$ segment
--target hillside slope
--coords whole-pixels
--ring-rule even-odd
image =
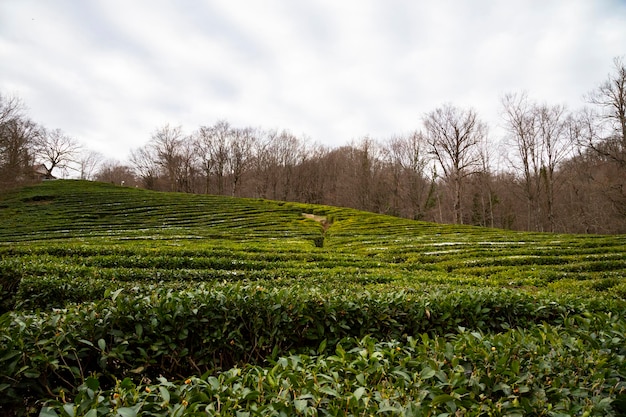
[[[439,415],[544,415],[547,408],[569,415],[617,415],[626,399],[626,321],[626,237],[540,234],[418,222],[342,208],[260,200],[155,192],[82,181],[50,181],[0,196],[0,315],[0,347],[0,415],[101,415],[182,415],[187,412],[208,415]]]
[[[505,281],[512,286],[527,285],[542,286],[561,279],[582,280],[622,276],[626,271],[626,236],[581,236],[515,232],[466,226],[442,225],[408,220],[342,208],[229,197],[156,192],[83,181],[51,181],[13,192],[0,198],[0,251],[19,251],[20,241],[32,251],[59,253],[58,246],[72,245],[72,253],[84,255],[82,261],[88,265],[89,246],[97,245],[101,256],[105,246],[112,253],[129,246],[146,258],[155,252],[181,258],[179,266],[194,269],[190,259],[199,253],[229,259],[221,268],[230,270],[299,269],[301,275],[318,275],[319,269],[358,269],[361,275],[411,276],[428,271],[430,280],[436,279],[438,271],[470,283],[477,278],[480,285]],[[119,268],[132,261],[120,260]],[[305,270],[298,262],[307,261]],[[207,264],[197,266],[206,270]],[[273,260],[271,266],[263,262]]]
[[[147,237],[170,237],[180,233],[190,237],[218,237],[225,236],[235,239],[242,237],[259,236],[271,237],[293,235],[304,236],[317,233],[316,228],[302,221],[302,216],[294,208],[278,203],[258,200],[174,193],[161,193],[101,183],[82,181],[48,181],[32,187],[25,188],[7,195],[0,199],[0,240],[8,241],[102,236]]]

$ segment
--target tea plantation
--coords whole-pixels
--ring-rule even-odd
[[[81,181],[51,181],[2,195],[0,208],[0,415],[81,416],[420,416],[513,416],[626,415],[626,236],[562,235],[518,232],[417,222],[341,208],[260,200],[156,192]]]

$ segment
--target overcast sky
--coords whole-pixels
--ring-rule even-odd
[[[491,135],[497,141],[500,97],[505,93],[527,91],[532,99],[577,108],[583,104],[582,96],[608,77],[614,57],[626,55],[626,0],[609,0],[262,0],[0,0],[0,92],[22,98],[32,119],[49,128],[59,128],[92,149],[123,160],[131,150],[146,143],[154,130],[165,124],[182,125],[186,133],[224,119],[237,126],[286,129],[328,146],[338,146],[367,135],[378,140],[420,128],[422,116],[447,102],[460,107],[473,107],[490,127]]]

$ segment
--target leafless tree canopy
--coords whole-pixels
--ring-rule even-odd
[[[64,170],[70,168],[71,164],[77,162],[81,148],[80,144],[76,140],[69,136],[59,129],[55,129],[50,131],[43,130],[36,138],[34,146],[34,150],[36,158],[46,170],[48,175],[52,177],[54,169],[59,169]]]
[[[446,105],[426,115],[424,119],[424,126],[429,150],[443,171],[445,179],[451,182],[454,190],[453,199],[454,223],[463,223],[464,219],[462,194],[466,178],[478,171],[480,159],[479,146],[486,135],[487,127],[479,120],[475,111],[471,109],[467,110],[460,109],[451,105]]]
[[[603,119],[608,121],[612,130],[614,135],[624,141],[626,137],[626,65],[621,57],[614,58],[614,72],[608,75],[608,79],[599,85],[594,91],[590,92],[587,96],[589,102],[599,107],[600,114]]]
[[[31,168],[34,162],[35,156],[33,149],[35,143],[41,134],[40,128],[25,116],[23,103],[18,98],[0,94],[0,190],[9,188],[16,183],[21,183],[33,180],[33,174]]]
[[[503,117],[508,134],[507,140],[510,147],[509,162],[520,171],[518,186],[527,204],[527,228],[533,230],[547,229],[554,231],[557,226],[555,215],[555,200],[557,188],[562,185],[562,176],[559,167],[567,158],[572,156],[575,144],[571,128],[574,122],[574,116],[569,114],[564,106],[541,104],[530,101],[526,93],[505,95],[502,100]]]
[[[78,156],[78,166],[80,174],[80,179],[87,180],[93,180],[97,169],[98,169],[104,158],[102,154],[98,152],[94,151],[87,150],[82,152]]]

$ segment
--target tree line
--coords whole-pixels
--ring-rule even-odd
[[[87,150],[75,139],[60,129],[49,129],[33,121],[26,113],[26,106],[20,98],[0,93],[0,191],[5,190],[44,179],[53,179],[57,175],[67,176],[70,172],[77,173],[81,178],[86,179],[94,174],[103,157],[96,152]]]
[[[51,173],[53,168],[74,166],[82,177],[155,190],[251,197],[349,207],[415,219],[445,223],[469,224],[519,230],[586,233],[626,233],[626,66],[621,58],[616,58],[608,78],[585,96],[586,108],[573,111],[564,106],[537,102],[526,93],[509,93],[501,98],[502,124],[506,133],[497,143],[490,138],[487,125],[473,109],[446,104],[424,115],[415,131],[383,139],[364,137],[339,147],[322,146],[285,130],[234,126],[224,119],[186,133],[182,126],[165,125],[155,130],[146,144],[131,151],[127,163],[99,160],[90,152],[79,152],[77,145],[62,147],[69,139],[58,130],[49,132],[38,128],[18,111],[15,99],[0,97],[0,138],[2,184],[38,160]]]

